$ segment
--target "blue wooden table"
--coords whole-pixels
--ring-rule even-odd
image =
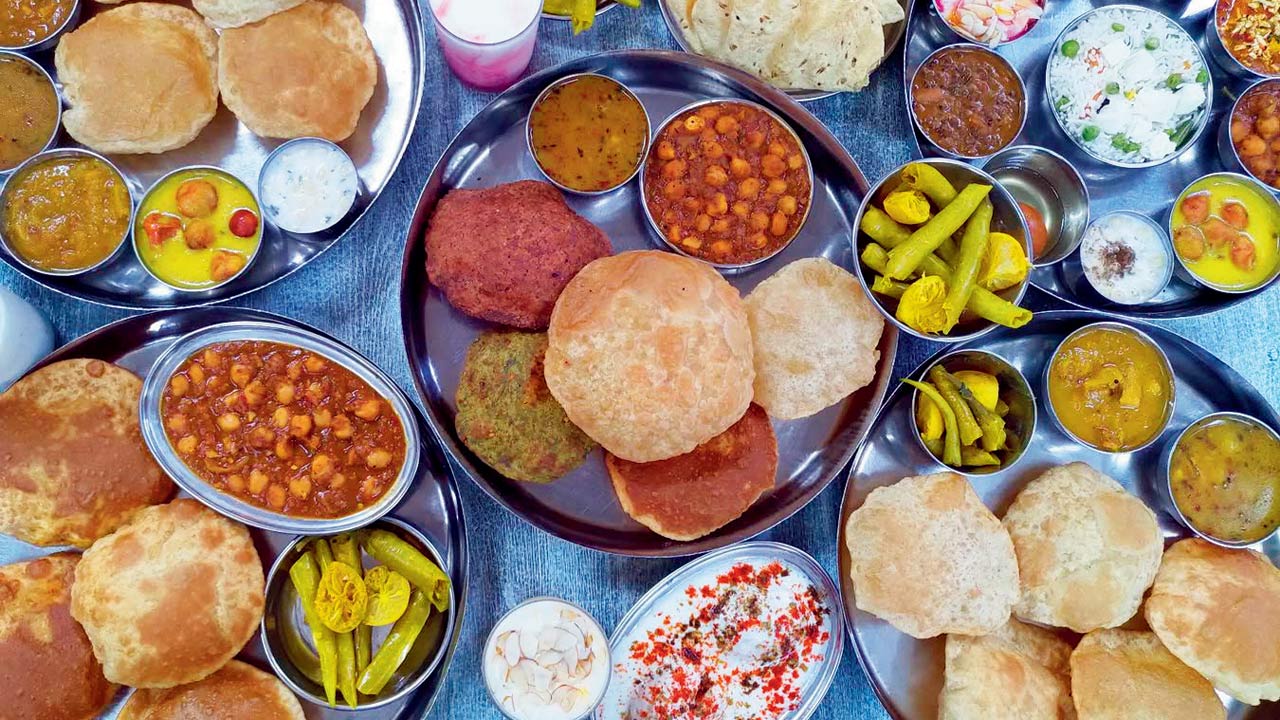
[[[236,302],[243,305],[285,314],[326,330],[364,353],[411,392],[412,385],[402,343],[398,288],[401,254],[415,201],[435,161],[453,135],[493,97],[464,88],[450,75],[429,37],[425,94],[415,137],[393,182],[355,231],[324,256],[290,278]],[[504,610],[530,596],[548,594],[570,599],[586,607],[610,628],[645,590],[683,561],[649,561],[615,557],[585,550],[538,532],[498,506],[469,481],[460,478],[471,545],[471,577],[464,636],[432,718],[453,720],[501,717],[489,703],[482,681],[479,651],[488,630]],[[840,138],[871,182],[909,159],[909,122],[902,103],[901,49],[874,76],[870,87],[858,94],[836,96],[807,106]],[[1280,406],[1280,292],[1274,288],[1219,314],[1161,324],[1199,343],[1234,366],[1274,404]],[[581,55],[621,48],[675,48],[654,0],[647,0],[642,11],[618,9],[602,16],[593,31],[572,39],[565,23],[543,22],[532,70],[538,70]],[[766,536],[808,550],[835,576],[837,565],[837,525],[843,482],[836,482],[802,511]],[[70,300],[38,286],[0,264],[0,282],[32,302],[51,318],[62,343],[129,314]],[[816,719],[820,720],[885,718],[851,652]],[[903,376],[939,346],[903,338],[895,371]],[[1036,310],[1058,306],[1041,295],[1030,300]]]

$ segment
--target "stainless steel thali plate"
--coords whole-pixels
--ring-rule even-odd
[[[1162,449],[1188,424],[1213,411],[1238,411],[1259,419],[1274,428],[1280,428],[1280,416],[1244,378],[1206,350],[1172,332],[1153,325],[1132,323],[1153,338],[1168,355],[1176,380],[1176,404],[1171,424],[1153,445],[1136,453],[1106,454],[1078,444],[1063,433],[1048,415],[1047,403],[1039,402],[1037,424],[1024,457],[1013,468],[972,480],[975,490],[998,517],[1025,483],[1051,467],[1075,461],[1085,462],[1119,481],[1155,511],[1167,542],[1191,535],[1174,517],[1159,490]],[[860,448],[852,464],[844,495],[839,536],[840,583],[848,631],[858,658],[882,704],[895,720],[935,720],[943,675],[944,637],[920,641],[899,632],[886,622],[856,608],[844,533],[846,520],[872,490],[908,476],[944,471],[914,438],[911,388],[900,386],[893,391],[875,421],[868,441]],[[1059,342],[1070,332],[1085,325],[1116,317],[1089,311],[1067,310],[1040,312],[1030,324],[1016,331],[1001,329],[978,340],[946,349],[983,349],[1004,358],[1025,375],[1038,399],[1044,397],[1043,370]],[[1270,703],[1254,708],[1232,701],[1229,712],[1231,720],[1260,720],[1280,715],[1280,704]],[[1275,562],[1280,560],[1280,537],[1255,545]],[[918,379],[937,356],[918,367],[911,376]]]
[[[692,53],[691,46],[685,37],[680,24],[670,7],[667,0],[656,0],[661,10],[667,28],[678,46],[685,52]],[[907,32],[908,19],[884,27],[885,44],[881,64],[896,48]],[[828,98],[840,93],[816,90],[787,90],[788,94],[800,102],[808,102]],[[897,0],[902,4],[904,12],[909,18],[911,0]]]
[[[458,439],[454,425],[456,388],[468,346],[486,326],[452,309],[426,278],[423,235],[438,200],[451,189],[485,187],[516,180],[543,178],[527,148],[524,121],[535,98],[552,80],[583,71],[605,74],[630,86],[652,117],[666,117],[677,108],[707,97],[741,98],[761,103],[785,119],[801,137],[813,163],[815,189],[813,206],[805,227],[785,250],[767,262],[725,276],[744,293],[787,263],[805,257],[822,256],[847,269],[852,268],[851,225],[867,185],[855,162],[824,126],[785,94],[740,71],[692,54],[648,50],[614,52],[578,59],[527,78],[496,99],[459,133],[435,167],[419,200],[406,244],[401,291],[401,307],[407,353],[417,387],[437,436],[463,468],[490,496],[535,526],[561,538],[598,550],[638,556],[677,556],[705,552],[761,533],[802,508],[839,473],[852,455],[886,390],[899,336],[888,324],[881,339],[879,372],[873,383],[836,406],[805,420],[775,423],[780,453],[777,486],[736,521],[699,541],[682,543],[661,538],[629,518],[618,503],[599,452],[572,473],[545,486],[507,480],[474,457]],[[569,206],[608,233],[616,251],[663,248],[646,224],[636,181],[614,192],[592,197],[566,196]]]
[[[353,209],[333,228],[315,235],[294,235],[265,222],[260,252],[246,271],[230,283],[202,292],[179,292],[148,275],[129,247],[103,268],[72,277],[55,277],[34,272],[0,249],[0,259],[28,278],[57,292],[97,304],[134,309],[155,309],[197,306],[231,299],[259,289],[294,272],[331,247],[356,225],[387,185],[411,138],[421,99],[424,74],[424,34],[418,4],[412,0],[342,0],[360,15],[377,57],[378,73],[377,86],[352,137],[340,144],[355,163],[361,185]],[[284,141],[257,137],[240,124],[232,112],[221,104],[215,118],[189,146],[157,155],[108,155],[127,178],[136,203],[156,180],[175,169],[192,165],[217,165],[254,189],[266,157]],[[86,2],[79,23],[115,6]],[[29,55],[54,74],[53,49]],[[77,147],[65,131],[59,131],[57,147]]]
[[[1082,175],[1089,192],[1091,217],[1096,218],[1113,211],[1126,210],[1142,213],[1165,228],[1171,208],[1181,191],[1197,178],[1212,172],[1234,169],[1225,167],[1217,148],[1218,128],[1248,82],[1226,73],[1211,56],[1204,35],[1216,3],[1212,0],[1185,0],[1140,4],[1173,19],[1193,37],[1212,76],[1213,93],[1206,127],[1187,150],[1174,160],[1152,168],[1115,168],[1092,158],[1061,131],[1045,95],[1046,66],[1058,35],[1079,16],[1097,7],[1118,4],[1105,0],[1047,0],[1043,17],[1025,36],[997,47],[997,52],[1012,63],[1026,85],[1028,113],[1024,128],[1011,145],[1038,145],[1057,152],[1071,162]],[[1140,305],[1119,305],[1106,300],[1088,284],[1077,252],[1053,266],[1035,268],[1031,274],[1032,285],[1071,305],[1145,319],[1186,317],[1217,311],[1248,298],[1251,294],[1227,294],[1200,287],[1176,276],[1166,289],[1150,302]],[[910,78],[931,52],[945,45],[963,41],[938,18],[932,0],[914,0],[907,22],[907,39],[903,62],[906,108],[910,109]],[[915,128],[912,139],[917,156],[939,154]]]
[[[445,459],[433,442],[423,442],[417,477],[406,496],[389,515],[413,526],[430,540],[444,557],[445,569],[454,583],[456,605],[450,643],[439,666],[411,696],[390,706],[359,712],[359,718],[371,720],[406,720],[427,716],[441,688],[461,633],[467,591],[468,552],[461,498]],[[144,378],[156,359],[179,338],[208,325],[238,321],[256,321],[296,327],[332,338],[296,321],[260,311],[230,307],[216,307],[152,313],[131,317],[104,327],[67,344],[44,359],[37,367],[64,359],[95,358],[117,364]],[[266,572],[279,552],[291,545],[294,535],[250,529]],[[0,535],[0,565],[45,555],[63,548],[43,548],[26,544],[6,535]],[[262,669],[271,671],[258,632],[238,656]],[[329,710],[302,701],[307,717],[313,720],[332,720],[356,717],[349,711]],[[122,690],[100,720],[114,719],[129,690]]]

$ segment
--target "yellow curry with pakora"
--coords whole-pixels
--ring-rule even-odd
[[[1170,490],[1179,511],[1192,527],[1212,538],[1231,543],[1252,543],[1266,538],[1280,523],[1280,442],[1271,431],[1254,422],[1232,417],[1219,417],[1195,425],[1180,438],[1170,460],[1169,474]]]

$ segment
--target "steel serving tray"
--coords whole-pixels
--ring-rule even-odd
[[[626,643],[635,631],[650,621],[663,601],[682,596],[685,587],[708,570],[717,566],[727,567],[745,562],[755,563],[784,562],[801,571],[817,591],[818,596],[830,610],[831,636],[822,648],[823,658],[815,675],[804,690],[798,707],[789,713],[779,716],[777,720],[804,720],[813,714],[821,704],[837,674],[844,649],[844,638],[840,630],[839,590],[825,570],[808,553],[789,545],[771,541],[755,541],[738,544],[707,554],[678,568],[653,586],[636,602],[614,628],[608,640],[615,669],[601,704],[592,715],[603,720],[617,717],[607,715],[609,701],[625,690],[615,677],[617,667],[629,654]]]
[[[1025,36],[999,46],[996,51],[1011,62],[1025,82],[1028,113],[1026,124],[1011,145],[1039,145],[1064,156],[1081,174],[1089,192],[1091,216],[1096,217],[1118,209],[1142,213],[1163,227],[1179,194],[1195,179],[1212,172],[1231,170],[1221,160],[1217,145],[1219,124],[1228,116],[1235,99],[1250,82],[1226,73],[1214,60],[1204,39],[1215,0],[1186,0],[1139,4],[1169,17],[1189,33],[1200,50],[1212,80],[1208,123],[1178,158],[1152,168],[1126,168],[1110,166],[1090,156],[1062,132],[1045,95],[1047,59],[1056,48],[1055,38],[1081,15],[1097,7],[1120,4],[1106,0],[1046,0],[1044,17]],[[1188,317],[1221,310],[1253,295],[1220,293],[1175,276],[1166,289],[1149,303],[1123,306],[1109,301],[1092,289],[1085,277],[1078,252],[1056,264],[1031,270],[1033,286],[1071,305],[1145,319]],[[914,0],[907,21],[907,38],[903,61],[903,77],[909,79],[930,53],[945,45],[963,42],[937,15],[932,0]],[[913,126],[912,143],[916,156],[940,154]],[[911,105],[909,81],[903,89],[907,110]],[[984,159],[971,161],[980,166]]]
[[[1012,468],[972,480],[976,492],[1000,516],[1024,484],[1050,467],[1081,460],[1116,479],[1155,511],[1167,542],[1193,536],[1191,531],[1179,523],[1167,500],[1160,456],[1166,443],[1176,438],[1183,428],[1212,411],[1236,411],[1250,415],[1275,428],[1280,428],[1280,416],[1244,378],[1206,350],[1168,330],[1144,323],[1127,322],[1153,338],[1168,356],[1176,379],[1176,405],[1171,423],[1156,442],[1138,452],[1112,454],[1091,449],[1069,438],[1050,418],[1043,387],[1043,371],[1058,343],[1070,332],[1094,322],[1118,319],[1114,316],[1091,311],[1065,310],[1038,313],[1032,322],[1019,330],[1002,329],[980,339],[945,350],[982,349],[1006,359],[1027,377],[1039,400],[1036,427],[1024,457]],[[905,477],[945,471],[913,438],[910,387],[899,386],[890,396],[875,421],[872,434],[855,456],[845,490],[838,547],[841,586],[847,629],[856,654],[878,698],[894,720],[935,720],[943,675],[943,636],[922,642],[899,632],[886,622],[856,608],[844,531],[846,520],[872,490]],[[1230,700],[1230,720],[1260,720],[1280,714],[1280,704],[1269,702],[1255,708]],[[1251,546],[1266,553],[1274,563],[1280,560],[1280,537]],[[911,374],[917,378],[940,356],[933,356]]]
[[[199,306],[238,297],[270,284],[298,270],[344,237],[361,219],[388,184],[407,147],[417,119],[424,79],[424,31],[418,3],[413,0],[342,0],[360,15],[378,60],[378,84],[354,134],[341,145],[355,163],[361,185],[352,210],[334,226],[322,232],[306,235],[289,233],[265,221],[260,252],[244,273],[229,283],[199,292],[179,292],[150,276],[132,252],[122,253],[102,268],[72,277],[55,277],[32,271],[1,248],[0,259],[28,278],[59,293],[97,304],[132,309],[154,309]],[[258,137],[246,130],[225,105],[220,105],[213,120],[190,145],[158,155],[108,155],[128,180],[136,206],[155,181],[173,170],[192,165],[214,165],[235,176],[251,188],[258,188],[258,175],[268,155],[285,141]],[[56,78],[53,48],[27,54]],[[116,6],[87,2],[78,22]],[[55,147],[79,147],[66,132],[60,129]]]
[[[880,64],[894,51],[907,32],[910,13],[910,3],[914,0],[898,0],[902,5],[906,19],[889,25],[884,26],[885,48]],[[656,0],[661,9],[662,15],[667,28],[677,45],[685,52],[694,53],[685,37],[679,22],[670,6],[669,0]],[[831,97],[840,93],[835,91],[807,90],[786,90],[786,92],[799,102],[809,102]]]
[[[307,717],[312,720],[360,719],[365,720],[414,720],[427,716],[440,690],[461,635],[467,592],[468,552],[462,503],[455,481],[445,459],[422,428],[422,449],[417,477],[405,499],[388,516],[410,524],[427,537],[443,556],[446,571],[452,580],[457,605],[448,648],[437,670],[411,695],[403,701],[381,708],[358,712],[325,709],[302,702]],[[179,338],[208,325],[237,321],[263,322],[305,330],[337,343],[333,338],[294,320],[261,311],[231,307],[162,311],[123,319],[92,332],[61,347],[38,363],[37,368],[63,359],[94,358],[117,363],[143,378],[159,356]],[[26,544],[6,535],[0,535],[0,564],[17,562],[72,548],[44,548]],[[267,574],[278,553],[290,545],[295,535],[250,529]],[[238,656],[265,670],[271,670],[258,632]],[[114,719],[130,690],[124,688],[99,720]]]
[[[851,227],[867,184],[853,160],[824,126],[791,98],[743,72],[698,56],[679,52],[646,50],[613,52],[578,59],[527,78],[497,98],[458,134],[434,169],[419,200],[407,240],[402,272],[401,307],[406,347],[414,379],[433,429],[456,461],[491,497],[535,526],[561,538],[601,551],[638,556],[678,556],[704,552],[749,538],[781,522],[814,498],[847,464],[888,387],[899,334],[887,323],[881,340],[879,370],[873,382],[837,406],[804,420],[775,423],[780,453],[777,489],[756,502],[740,519],[702,539],[684,543],[668,540],[649,531],[622,512],[598,452],[571,474],[544,486],[508,480],[479,461],[461,444],[454,429],[455,393],[468,345],[487,325],[455,311],[426,279],[423,234],[437,202],[450,189],[486,187],[510,181],[542,177],[525,144],[524,123],[532,102],[546,85],[565,75],[587,71],[607,75],[630,86],[653,117],[665,117],[678,107],[708,97],[748,99],[766,106],[785,119],[801,136],[812,161],[816,182],[813,208],[803,229],[785,250],[769,261],[725,276],[744,293],[792,260],[820,255],[847,269],[852,268]],[[570,207],[607,231],[617,251],[664,247],[647,226],[636,181],[613,193],[594,197],[565,196]]]

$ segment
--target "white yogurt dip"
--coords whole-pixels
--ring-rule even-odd
[[[316,138],[302,138],[281,145],[272,155],[264,167],[259,182],[259,197],[267,219],[285,231],[304,234],[320,232],[333,226],[349,213],[358,194],[359,180],[355,165],[348,155],[335,144]]]
[[[1096,219],[1087,230],[1080,246],[1081,260],[1086,278],[1098,293],[1117,304],[1134,305],[1150,301],[1162,292],[1170,280],[1172,269],[1172,251],[1162,231],[1144,217],[1128,212],[1114,212]]]
[[[610,673],[610,658],[607,639],[598,623],[579,608],[567,602],[542,597],[517,606],[499,621],[486,642],[483,663],[485,680],[492,697],[506,715],[515,720],[576,720],[585,716],[598,705],[607,685]]]

